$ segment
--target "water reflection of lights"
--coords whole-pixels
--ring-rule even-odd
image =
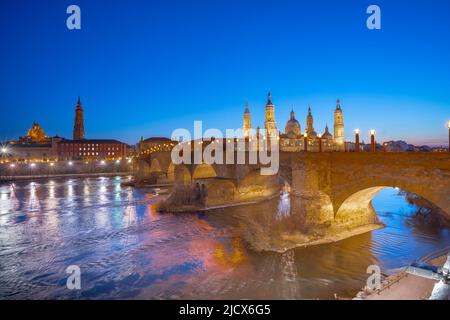
[[[221,243],[216,243],[214,250],[214,256],[220,264],[225,264],[229,266],[229,267],[233,267],[245,261],[247,257],[246,257],[244,249],[242,242],[239,238],[232,239],[231,248],[231,252],[225,249],[225,246]]]
[[[35,182],[31,182],[30,185],[29,193],[28,206],[28,210],[31,212],[35,211],[39,211],[41,208],[40,202],[39,198],[37,194],[37,186]]]
[[[88,184],[85,184],[84,187],[83,192],[84,190],[84,195],[87,196],[90,194],[90,189]]]
[[[54,185],[50,185],[49,188],[49,198],[51,199],[55,199],[55,187]]]
[[[72,200],[73,198],[74,193],[74,189],[73,184],[70,183],[67,188],[67,196],[68,200]]]
[[[290,194],[287,192],[282,192],[279,199],[278,208],[276,218],[279,220],[290,216],[291,214],[291,201]]]

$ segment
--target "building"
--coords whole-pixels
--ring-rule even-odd
[[[28,130],[26,135],[14,141],[8,141],[6,144],[6,153],[2,158],[3,161],[10,162],[39,162],[56,161],[58,158],[57,149],[57,145],[61,139],[59,136],[52,137],[48,137],[39,123],[33,121],[31,128]]]
[[[75,117],[73,133],[73,140],[81,140],[85,139],[84,118],[84,112],[82,106],[80,97],[78,97],[78,100],[75,111]]]
[[[345,146],[344,127],[343,116],[343,112],[340,105],[340,101],[341,100],[337,99],[336,104],[336,108],[334,114],[334,135],[335,147],[337,151],[345,151]]]
[[[58,144],[58,156],[59,160],[86,160],[90,161],[97,160],[120,160],[128,156],[129,148],[126,144],[114,139],[85,139],[84,116],[84,112],[80,97],[78,99],[75,109],[75,116],[73,134],[73,140],[67,139],[62,139]]]
[[[276,137],[278,133],[277,130],[275,119],[275,107],[271,99],[271,92],[269,92],[268,95],[268,99],[265,108],[265,124],[266,136],[268,139]]]
[[[305,132],[307,136],[310,140],[314,139],[317,135],[317,134],[314,128],[314,122],[311,110],[311,108],[309,105],[308,110],[308,114],[306,120],[306,127]]]
[[[243,134],[243,135],[246,139],[247,138],[251,137],[251,129],[252,131],[251,122],[251,114],[249,110],[248,100],[247,99],[244,113]]]
[[[53,137],[47,137],[42,127],[36,122],[33,123],[26,136],[20,138],[16,141],[9,141],[7,144],[7,154],[2,158],[4,161],[25,162],[48,162],[74,160],[120,160],[134,153],[131,147],[124,143],[113,139],[85,139],[84,118],[84,113],[80,98],[79,97],[75,109],[75,119],[73,129],[73,140],[61,138],[57,136]]]
[[[343,113],[339,99],[337,99],[336,106],[334,113],[334,138],[329,129],[327,124],[323,133],[317,133],[314,127],[314,119],[311,108],[309,105],[306,120],[305,130],[302,134],[300,122],[296,119],[294,110],[292,108],[289,119],[286,124],[284,133],[278,133],[275,118],[275,106],[272,101],[270,91],[265,108],[265,121],[266,137],[270,136],[275,137],[278,135],[280,142],[280,149],[287,152],[310,151],[346,151],[346,145],[344,135],[344,130]],[[251,131],[250,112],[248,106],[247,102],[244,114],[244,123],[243,127],[244,137],[248,137]],[[256,137],[265,139],[265,137],[260,135],[258,126]]]
[[[4,161],[11,162],[50,162],[57,161],[58,157],[57,148],[57,142],[54,140],[48,143],[19,143],[17,144],[9,142],[7,146],[7,153],[5,157],[4,156]]]
[[[145,139],[142,136],[140,141],[137,145],[137,150],[139,154],[142,154],[147,153],[151,150],[155,148],[168,148],[174,145],[174,143],[171,139],[164,137],[153,137]]]
[[[58,157],[60,161],[67,160],[120,160],[127,157],[127,145],[119,141],[111,139],[94,139],[72,140],[64,139],[58,143]]]

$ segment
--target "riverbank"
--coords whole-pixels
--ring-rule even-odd
[[[437,281],[420,277],[406,273],[404,270],[386,278],[382,283],[381,289],[377,290],[371,290],[367,288],[364,288],[356,295],[355,300],[424,300],[429,299]],[[437,257],[432,257],[423,259],[424,262],[434,266],[442,266],[445,262],[447,258],[447,252]]]
[[[251,231],[251,236],[246,238],[247,241],[252,249],[259,252],[274,252],[282,254],[293,249],[304,248],[334,243],[376,230],[386,227],[380,223],[372,223],[349,230],[344,230],[329,228],[321,228],[311,234],[299,231],[295,233],[289,232],[279,234],[276,238],[268,236],[264,234],[257,235]]]
[[[67,178],[74,177],[90,177],[113,176],[121,176],[130,175],[133,173],[131,172],[105,172],[103,173],[85,173],[63,174],[55,174],[39,175],[17,176],[0,177],[0,182],[5,182],[33,180],[40,179],[56,178],[69,177]]]

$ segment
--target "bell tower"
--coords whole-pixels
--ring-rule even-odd
[[[268,138],[277,136],[277,131],[274,111],[275,113],[275,107],[271,99],[271,94],[269,90],[268,97],[268,98],[265,109],[265,127],[267,139]]]
[[[250,137],[251,133],[251,114],[249,110],[248,99],[246,102],[244,114],[243,133],[244,137],[246,138]]]
[[[317,134],[314,129],[314,122],[311,110],[311,108],[309,105],[308,110],[308,114],[306,120],[306,129],[305,131],[308,137],[308,138],[312,138],[316,136]]]
[[[82,106],[80,97],[78,97],[78,101],[76,106],[75,115],[75,119],[73,133],[73,140],[81,140],[85,139],[84,120],[84,114]]]
[[[336,148],[339,151],[345,151],[345,146],[344,127],[343,116],[343,112],[341,108],[340,101],[341,100],[337,99],[336,104],[336,108],[334,114],[334,140]]]

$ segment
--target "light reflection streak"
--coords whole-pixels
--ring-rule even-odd
[[[290,194],[287,192],[282,192],[279,199],[277,214],[276,216],[277,220],[281,220],[290,216],[291,214],[291,201]]]

